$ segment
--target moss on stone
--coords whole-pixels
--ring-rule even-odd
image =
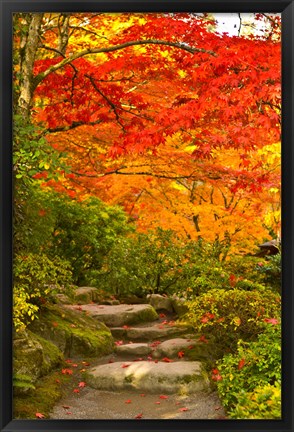
[[[13,400],[13,418],[18,419],[36,419],[35,414],[38,412],[43,414],[48,419],[49,414],[58,400],[65,395],[62,384],[66,384],[71,379],[69,376],[61,375],[57,372],[53,372],[45,377],[39,379],[35,385],[36,389],[29,395],[15,396]]]
[[[39,320],[32,323],[30,327],[32,331],[38,334],[43,338],[52,342],[68,357],[74,356],[102,356],[111,353],[114,349],[114,342],[110,330],[102,323],[88,316],[84,312],[78,311],[70,310],[59,305],[47,306],[42,312]]]
[[[138,324],[151,321],[154,321],[158,319],[158,315],[154,308],[151,305],[150,307],[146,309],[141,311],[140,314],[136,314],[131,321],[127,322],[130,324]]]

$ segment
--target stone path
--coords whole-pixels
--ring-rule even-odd
[[[112,355],[99,360],[84,372],[83,379],[87,385],[77,394],[72,394],[60,401],[51,414],[50,419],[130,419],[134,418],[163,419],[181,418],[208,419],[223,418],[224,412],[217,395],[212,391],[202,363],[207,353],[207,346],[196,338],[189,327],[177,324],[171,320],[162,312],[158,315],[151,305],[123,305],[103,306],[95,304],[86,305],[67,305],[72,309],[78,308],[109,326],[116,342],[116,348]],[[189,350],[193,350],[193,360],[188,360]],[[143,318],[144,323],[136,324],[139,317]]]

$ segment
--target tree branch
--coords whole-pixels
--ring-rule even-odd
[[[72,55],[69,57],[54,65],[53,65],[46,70],[37,75],[34,79],[34,85],[36,88],[38,84],[51,73],[61,68],[75,60],[79,58],[84,57],[88,55],[95,54],[105,53],[117,51],[131,46],[148,45],[158,45],[169,46],[181,49],[188,52],[192,54],[199,52],[200,53],[206,53],[213,56],[217,56],[215,52],[199,48],[193,48],[183,43],[165,41],[161,40],[151,39],[147,39],[145,40],[131,41],[109,47],[87,49]]]

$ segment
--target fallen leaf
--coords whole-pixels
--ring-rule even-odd
[[[184,351],[179,351],[177,355],[178,355],[178,358],[180,358],[184,357],[185,354]]]
[[[54,327],[58,327],[58,323],[56,322],[52,322],[52,326]]]
[[[184,407],[182,408],[180,408],[179,411],[183,412],[188,411],[188,408]]]
[[[113,359],[109,359],[108,362],[109,363],[114,363],[114,360]]]
[[[216,408],[215,406],[215,410],[220,410],[221,408],[221,406],[217,406]]]
[[[80,390],[78,389],[74,389],[73,392],[76,393],[80,393]]]
[[[148,361],[152,361],[153,360],[152,356],[149,355],[147,358]]]
[[[165,357],[161,360],[164,362],[167,362],[168,363],[173,361],[167,357]]]
[[[86,384],[85,382],[79,382],[78,387],[83,388],[87,385]]]
[[[41,413],[38,412],[36,413],[35,414],[36,417],[42,419],[40,418],[45,418],[45,416]]]
[[[80,369],[80,372],[86,372],[86,369]]]
[[[66,359],[65,362],[69,364],[73,362],[72,361],[71,359]]]
[[[125,325],[121,328],[128,329],[129,329],[131,328],[127,325]]]
[[[141,397],[145,397],[145,394],[140,394]]]
[[[71,366],[75,368],[78,367],[78,364],[74,364],[74,362]]]
[[[143,415],[143,413],[139,413],[141,414],[137,414],[134,418],[137,419],[141,419]]]
[[[60,380],[58,379],[57,378],[55,382],[59,384],[60,384]]]
[[[83,310],[82,307],[79,306],[79,307],[74,308],[79,311],[82,311]]]
[[[160,401],[156,401],[155,404],[160,404],[161,402]]]
[[[125,401],[126,404],[130,404],[132,401],[129,399]]]
[[[82,361],[82,364],[86,366],[90,366],[90,363],[86,362],[87,361]]]
[[[117,341],[115,341],[115,345],[119,346],[123,344],[123,341],[121,340]]]
[[[154,359],[154,363],[158,363],[158,362],[157,358],[155,361]]]
[[[71,375],[73,374],[73,371],[70,369],[65,369],[67,368],[63,369],[62,370],[62,374],[66,374]]]
[[[159,341],[155,341],[150,344],[148,345],[151,347],[156,347],[163,342]]]
[[[245,359],[243,358],[239,361],[238,366],[238,368],[239,370],[243,368],[245,364]]]
[[[73,413],[69,411],[66,412],[67,415],[71,415]]]
[[[208,341],[204,335],[202,335],[199,339],[200,342],[208,343]]]
[[[163,313],[160,313],[159,316],[160,318],[164,318],[167,316]]]
[[[159,398],[162,399],[168,399],[168,396],[164,395],[160,395]]]
[[[130,366],[130,364],[122,364],[121,366],[122,368],[126,368]]]

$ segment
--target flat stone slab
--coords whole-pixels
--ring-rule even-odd
[[[165,356],[171,358],[178,357],[178,352],[183,352],[183,358],[184,356],[185,351],[190,349],[196,345],[196,342],[191,339],[177,338],[173,338],[175,339],[171,339],[164,341],[158,345],[152,354],[154,358],[160,358]]]
[[[110,329],[112,334],[115,338],[124,339],[133,341],[134,340],[147,341],[164,339],[181,335],[186,334],[191,331],[191,327],[173,325],[173,326],[168,325],[156,324],[156,325],[141,327],[131,327],[127,328],[117,327],[113,327]]]
[[[87,384],[96,389],[113,391],[120,390],[134,389],[146,392],[153,393],[160,392],[169,394],[174,393],[189,394],[209,389],[209,381],[202,367],[201,362],[180,361],[167,363],[165,362],[140,361],[136,362],[117,362],[101,365],[89,370],[85,373],[85,377]]]
[[[105,323],[107,327],[112,327],[121,326],[129,324],[134,324],[146,322],[151,322],[157,319],[158,315],[152,306],[148,304],[126,305],[127,304],[113,305],[83,304],[85,305],[66,305],[65,307],[87,313],[90,316],[96,319]]]
[[[151,354],[153,348],[146,343],[132,343],[128,344],[120,345],[116,346],[116,352],[119,354],[127,355],[132,356],[143,356]]]

